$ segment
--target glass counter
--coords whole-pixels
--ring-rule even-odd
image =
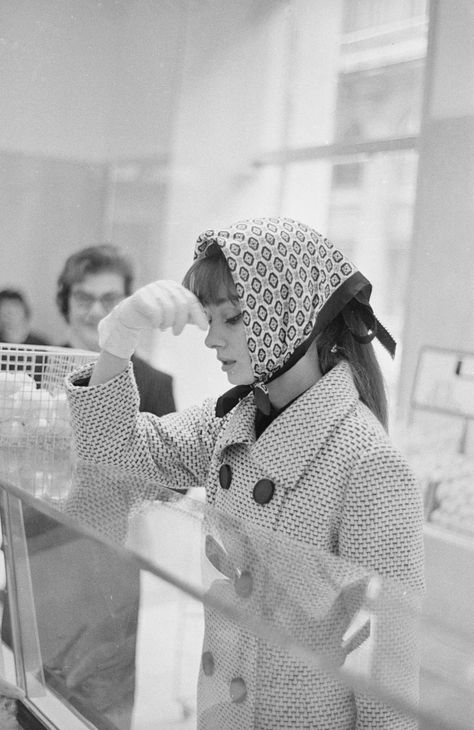
[[[214,728],[223,706],[231,707],[233,727],[258,727],[258,694],[243,676],[231,677],[220,665],[220,653],[231,658],[245,636],[248,647],[261,646],[281,667],[265,686],[277,708],[279,688],[292,681],[282,667],[303,668],[308,675],[317,671],[335,683],[374,697],[397,716],[416,719],[423,730],[465,730],[474,726],[473,687],[474,675],[472,626],[456,624],[447,610],[440,611],[439,595],[429,587],[424,600],[393,583],[282,535],[239,522],[207,506],[199,489],[182,494],[159,489],[155,501],[137,504],[134,495],[145,490],[133,476],[72,461],[68,450],[40,453],[19,449],[0,449],[0,488],[5,572],[2,625],[2,669],[4,678],[25,690],[24,707],[50,729],[98,728],[105,730],[138,730]],[[206,681],[212,677],[221,700],[206,691]],[[210,622],[214,628],[211,651],[207,630]],[[417,702],[418,668],[420,684]]]

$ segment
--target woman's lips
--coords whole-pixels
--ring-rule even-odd
[[[235,364],[236,361],[232,360],[222,360],[221,363],[221,368],[223,371],[227,371],[231,369]]]

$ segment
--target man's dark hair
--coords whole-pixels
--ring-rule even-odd
[[[119,247],[109,243],[105,243],[84,248],[69,256],[58,279],[57,284],[56,302],[61,313],[68,322],[69,314],[69,302],[72,286],[82,281],[87,275],[105,272],[113,272],[123,276],[125,295],[128,296],[132,290],[134,274],[133,265],[130,259]]]
[[[0,291],[0,304],[4,301],[13,301],[17,302],[21,304],[24,310],[26,316],[29,320],[31,317],[31,309],[25,295],[19,290],[11,288],[6,288]]]

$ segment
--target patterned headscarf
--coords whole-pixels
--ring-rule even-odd
[[[344,255],[341,251],[325,238],[307,225],[288,218],[258,218],[238,222],[225,229],[207,230],[198,237],[193,257],[201,258],[212,243],[221,247],[235,285],[241,308],[256,386],[265,384],[290,368],[304,355],[314,338],[341,312],[348,327],[358,341],[369,342],[376,336],[394,357],[395,344],[392,338],[376,319],[369,303],[371,284]],[[359,335],[354,325],[356,311],[366,326],[367,334]]]

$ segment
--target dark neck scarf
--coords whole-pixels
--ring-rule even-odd
[[[232,388],[227,391],[217,399],[215,411],[217,417],[222,418],[228,413],[244,398],[252,391],[253,385],[239,385]]]
[[[255,424],[256,439],[260,438],[259,437],[270,424],[274,420],[296,400],[296,398],[291,401],[280,409],[275,408],[270,402],[266,393],[264,393],[260,387],[252,385],[242,385],[236,386],[225,393],[219,398],[216,404],[216,416],[223,417],[253,390],[256,407]]]
[[[227,391],[217,399],[215,410],[216,416],[222,418],[228,413],[244,398],[252,392],[254,396],[254,401],[258,411],[264,416],[269,416],[272,410],[272,406],[270,402],[266,385],[261,383],[246,385],[239,385],[234,387]]]

